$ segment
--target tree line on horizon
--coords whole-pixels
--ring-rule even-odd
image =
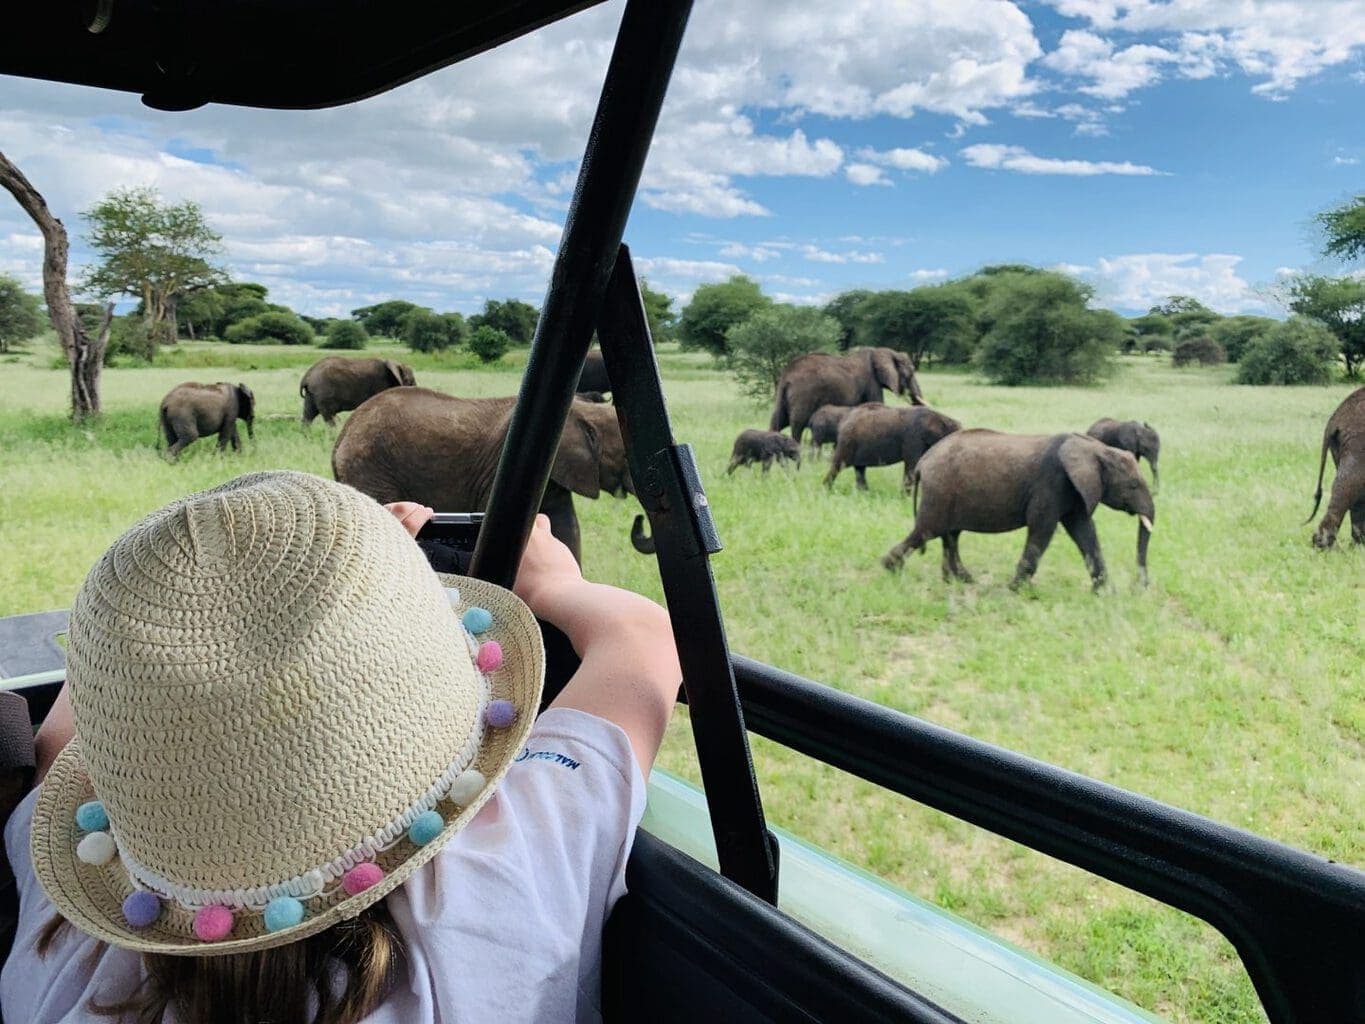
[[[1353,380],[1365,365],[1365,276],[1299,274],[1280,282],[1275,296],[1292,314],[1287,320],[1248,315],[1222,316],[1190,296],[1175,295],[1139,316],[1126,318],[1110,310],[1093,308],[1093,287],[1064,273],[1021,264],[999,264],[950,281],[903,290],[849,289],[819,308],[777,303],[746,275],[699,286],[682,310],[674,310],[672,297],[641,284],[652,337],[707,352],[732,369],[746,392],[765,399],[790,359],[802,353],[880,344],[906,352],[918,365],[971,366],[999,385],[1093,383],[1112,373],[1119,353],[1169,353],[1175,365],[1237,362],[1240,383],[1324,383],[1342,369]],[[151,187],[114,190],[82,214],[94,260],[77,286],[77,293],[102,301],[73,304],[88,333],[108,328],[104,360],[151,361],[161,345],[210,337],[237,344],[318,345],[325,348],[362,350],[372,336],[394,337],[420,353],[465,348],[489,363],[532,340],[540,310],[521,299],[488,299],[480,313],[441,312],[405,299],[391,299],[352,310],[348,318],[316,318],[271,301],[265,284],[232,280],[220,263],[221,240],[194,201],[167,202]],[[1324,257],[1349,262],[1365,256],[1365,194],[1317,215]],[[44,316],[42,299],[25,291],[17,280],[0,275],[0,351],[39,332]],[[116,296],[136,296],[134,311],[110,319],[106,306]]]

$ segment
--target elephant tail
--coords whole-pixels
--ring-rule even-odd
[[[779,383],[775,407],[770,422],[769,430],[776,432],[789,425],[790,419],[787,397],[787,387],[785,383]]]
[[[632,544],[637,551],[643,554],[656,554],[656,549],[654,537],[645,534],[644,527],[644,515],[637,514],[634,519],[630,533]]]
[[[1325,463],[1328,451],[1336,439],[1336,430],[1328,430],[1324,435],[1320,455],[1320,463],[1313,509],[1308,518],[1304,522],[1303,526],[1312,522],[1319,508],[1323,490],[1322,486],[1325,469]]]
[[[918,499],[921,477],[919,470],[916,468],[912,476],[912,486],[911,490],[912,504],[912,513],[917,519],[918,509]]]
[[[300,380],[299,391],[300,397],[307,398],[309,394],[307,384],[307,377],[306,375]]]

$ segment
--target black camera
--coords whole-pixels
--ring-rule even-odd
[[[435,571],[467,576],[471,559],[484,518],[484,513],[455,513],[437,512],[418,532],[415,539]]]

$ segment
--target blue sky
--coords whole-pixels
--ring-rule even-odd
[[[1278,312],[1266,290],[1285,269],[1318,267],[1311,215],[1365,189],[1365,0],[937,0],[723,3],[699,0],[627,236],[649,281],[684,301],[698,284],[745,271],[787,302],[818,303],[849,287],[911,287],[1007,260],[1062,267],[1094,284],[1100,303],[1131,314],[1180,291],[1227,312]],[[197,199],[225,238],[225,259],[236,276],[267,282],[276,298],[308,313],[335,315],[382,298],[404,297],[443,309],[476,310],[487,297],[541,298],[620,7],[612,2],[508,46],[361,104],[326,112],[281,113],[213,107],[174,116],[147,110],[134,97],[0,77],[0,148],[27,172],[67,223],[111,187],[153,183],[168,197]],[[0,203],[0,270],[38,285],[38,237],[17,209]]]

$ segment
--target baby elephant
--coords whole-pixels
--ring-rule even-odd
[[[818,455],[826,444],[832,445],[836,443],[839,426],[855,406],[835,405],[822,405],[812,416],[808,423],[811,433],[811,444]],[[882,403],[867,403],[880,405]]]
[[[754,429],[746,429],[739,434],[734,443],[731,460],[727,470],[727,476],[740,466],[762,462],[763,473],[767,473],[774,461],[792,460],[799,469],[801,459],[799,443],[793,438],[779,432]]]
[[[1158,461],[1160,449],[1160,439],[1156,430],[1147,423],[1133,420],[1121,422],[1111,418],[1102,418],[1090,426],[1086,433],[1108,445],[1130,452],[1138,460],[1146,458],[1151,466],[1154,492],[1159,488]]]
[[[1011,586],[1016,587],[1032,578],[1059,522],[1081,551],[1096,589],[1104,583],[1106,572],[1092,518],[1095,507],[1101,503],[1139,517],[1137,556],[1141,582],[1147,582],[1146,555],[1155,516],[1154,502],[1133,455],[1081,434],[1013,435],[987,430],[963,430],[940,442],[921,460],[914,477],[919,504],[911,535],[890,550],[881,562],[887,569],[899,569],[908,551],[921,550],[934,538],[943,538],[943,579],[972,580],[957,554],[960,532],[1001,533],[1027,526],[1027,542]]]
[[[867,490],[865,467],[904,463],[903,489],[909,491],[914,470],[926,451],[947,436],[962,429],[959,422],[926,406],[889,407],[879,403],[867,403],[850,410],[839,427],[833,459],[823,483],[829,488],[845,465],[854,465],[858,489]]]
[[[1349,513],[1353,540],[1357,544],[1365,544],[1365,386],[1350,394],[1333,413],[1325,427],[1320,456],[1320,466],[1314,508],[1307,521],[1316,514],[1321,501],[1326,458],[1329,450],[1336,466],[1336,473],[1327,510],[1313,537],[1313,545],[1319,549],[1326,549],[1332,546],[1344,517]]]
[[[159,425],[169,446],[168,457],[174,460],[184,448],[202,436],[218,433],[218,448],[221,452],[230,441],[235,452],[242,449],[235,421],[240,418],[246,423],[249,436],[254,437],[254,395],[246,385],[223,382],[208,384],[189,382],[176,386],[164,397],[159,410]]]

